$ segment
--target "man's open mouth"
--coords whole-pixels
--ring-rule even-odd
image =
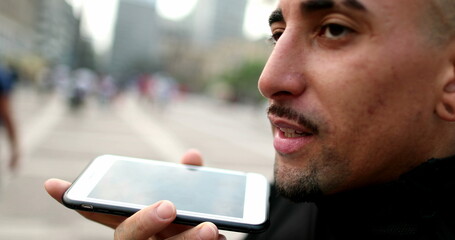
[[[301,131],[296,130],[291,128],[284,128],[278,127],[278,128],[282,133],[283,131],[284,136],[288,138],[295,138],[300,137],[311,136],[312,134],[307,132]]]

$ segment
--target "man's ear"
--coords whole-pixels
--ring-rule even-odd
[[[447,73],[444,77],[444,79],[442,87],[444,87],[440,91],[442,90],[442,94],[441,94],[438,102],[436,108],[436,114],[442,119],[448,121],[455,122],[455,61],[453,61],[450,69],[448,69]]]

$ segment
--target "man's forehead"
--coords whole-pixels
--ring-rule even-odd
[[[279,0],[279,6],[285,2],[298,2],[302,8],[307,7],[311,9],[324,8],[342,6],[360,10],[367,10],[369,5],[373,5],[377,3],[385,4],[390,7],[406,6],[415,5],[422,7],[428,7],[427,4],[433,4],[433,2],[439,2],[454,1],[452,0],[436,0],[438,1],[432,0]]]
[[[300,6],[303,10],[310,10],[308,11],[314,10],[332,8],[339,6],[343,6],[345,7],[352,8],[360,10],[366,10],[366,9],[365,5],[361,2],[365,0],[280,0],[280,4],[287,1],[299,2]]]
[[[366,6],[359,0],[281,0],[278,8],[270,15],[269,22],[270,25],[275,22],[284,21],[284,17],[282,11],[282,3],[286,1],[294,1],[299,2],[301,11],[304,13],[308,14],[320,11],[328,10],[338,8],[344,8],[351,9],[357,11],[368,12]]]

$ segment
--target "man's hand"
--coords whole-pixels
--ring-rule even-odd
[[[122,223],[126,218],[126,217],[97,213],[85,211],[78,211],[78,213],[88,219],[102,224],[115,229],[118,225]],[[44,183],[45,188],[49,195],[62,204],[62,199],[64,192],[70,187],[71,183],[62,180],[56,179],[49,179]]]
[[[176,218],[176,210],[174,205],[168,201],[161,201],[138,212],[126,220],[117,227],[114,235],[116,240],[125,239],[148,239],[152,236],[152,239],[191,239],[212,240],[219,239],[218,229],[213,223],[203,223],[193,228],[181,225],[175,225],[170,223]]]
[[[195,227],[173,224],[172,223],[176,216],[176,210],[174,205],[168,201],[161,201],[139,211],[135,214],[128,218],[124,217],[83,211],[77,211],[83,216],[93,221],[97,222],[115,229],[115,239],[190,239],[213,240],[224,239],[224,236],[220,235],[216,226],[211,223],[203,223]],[[45,190],[55,199],[61,203],[64,192],[68,189],[71,184],[65,181],[56,179],[50,179],[45,182]],[[200,153],[195,150],[189,150],[182,158],[181,163],[192,165],[202,165],[202,159]]]

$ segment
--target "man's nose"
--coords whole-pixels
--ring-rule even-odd
[[[298,44],[285,34],[283,34],[277,43],[265,66],[258,83],[258,87],[262,95],[267,98],[273,100],[278,100],[284,98],[299,96],[305,91],[306,83],[304,73],[305,62],[303,46]]]

